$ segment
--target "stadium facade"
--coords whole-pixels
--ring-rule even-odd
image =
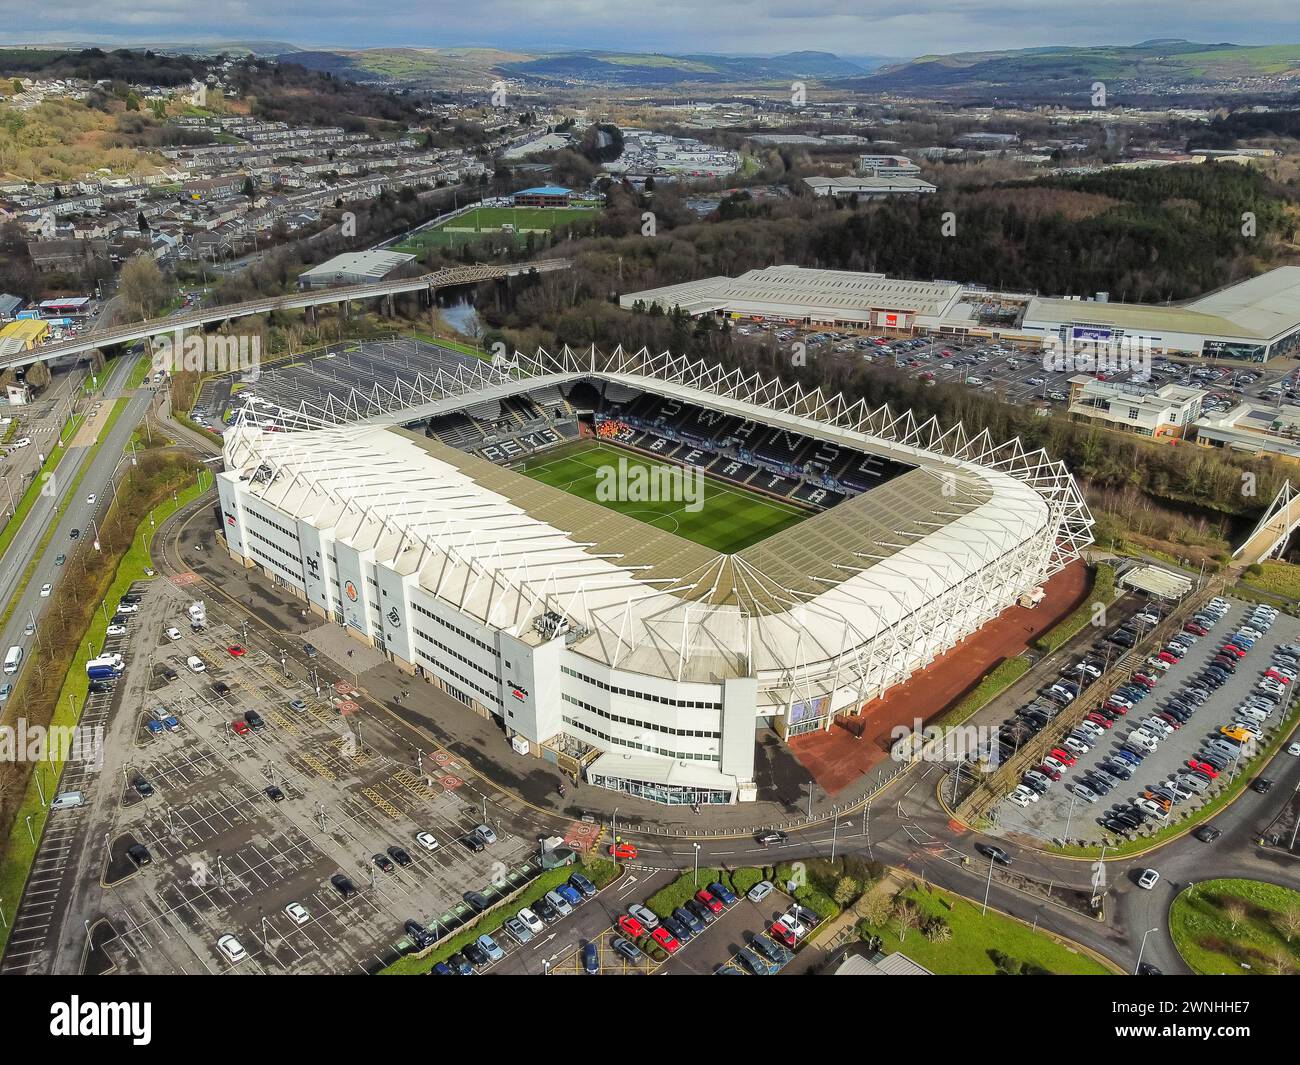
[[[218,476],[223,533],[230,555],[261,570],[326,617],[484,716],[494,716],[513,741],[596,784],[664,803],[727,803],[755,798],[755,731],[770,728],[783,737],[829,727],[837,714],[856,714],[1044,582],[1090,542],[1091,519],[1070,473],[1042,453],[865,404],[662,354],[566,350],[518,357],[507,366],[462,365],[294,410],[262,403],[245,405],[225,439],[225,471]],[[808,517],[739,551],[724,554],[511,469],[527,455],[580,446],[586,436],[665,463],[704,468],[706,478],[800,506]]]

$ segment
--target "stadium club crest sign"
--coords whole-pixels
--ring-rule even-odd
[[[358,597],[356,588],[352,581],[347,581],[344,586],[344,590],[349,600],[355,603]]]
[[[391,607],[387,615],[388,620],[393,627],[401,627],[401,621],[399,612],[396,607]]]

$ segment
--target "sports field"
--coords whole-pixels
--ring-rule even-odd
[[[564,449],[563,454],[545,453],[528,461],[522,470],[527,476],[722,553],[735,553],[810,516],[810,512],[721,481],[692,475],[675,464],[659,462],[607,444],[590,442]]]
[[[597,215],[592,208],[478,207],[441,224],[412,235],[394,249],[400,251],[417,253],[424,247],[456,247],[476,241],[485,235],[494,236],[520,246],[526,243],[528,231],[549,231],[560,225],[591,220]],[[514,226],[514,233],[503,233],[501,227],[506,224]]]

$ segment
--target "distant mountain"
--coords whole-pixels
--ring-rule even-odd
[[[725,84],[807,78],[826,80],[866,75],[873,68],[870,64],[847,60],[827,52],[804,51],[772,56],[738,56],[707,54],[676,55],[651,53],[626,53],[586,50],[523,53],[483,49],[378,48],[353,51],[345,50],[296,51],[283,59],[361,80],[376,80],[425,85],[474,82],[489,74],[548,84],[593,84],[609,86],[657,86],[677,84]]]
[[[70,41],[42,44],[0,45],[1,48],[41,49],[63,51],[78,51],[91,48],[98,48],[106,52],[124,48],[130,51],[141,52],[145,51],[173,55],[212,56],[222,54],[236,55],[279,56],[299,51],[299,47],[285,41],[252,41],[192,42],[144,42],[125,45],[115,45],[92,41]]]
[[[918,94],[958,95],[996,92],[1051,92],[1087,95],[1094,80],[1104,81],[1113,89],[1135,88],[1145,91],[1221,86],[1253,82],[1262,88],[1300,81],[1300,45],[1241,46],[1232,44],[1205,44],[1176,39],[1157,39],[1130,46],[1058,47],[923,56],[901,63],[887,65],[860,79],[848,79],[841,83],[847,88]]]

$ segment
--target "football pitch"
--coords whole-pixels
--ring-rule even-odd
[[[515,207],[479,207],[433,227],[412,235],[397,246],[396,250],[417,253],[425,247],[459,247],[464,244],[473,243],[485,235],[494,236],[520,247],[526,243],[528,231],[548,231],[559,225],[589,220],[597,216],[597,209],[584,207],[561,208]],[[514,233],[505,233],[500,228],[507,223],[514,226]]]
[[[592,442],[565,449],[562,454],[544,453],[525,462],[522,472],[527,476],[722,553],[735,553],[810,516],[810,512],[746,490],[742,487],[706,477],[696,477],[676,464],[660,462],[605,444]]]

